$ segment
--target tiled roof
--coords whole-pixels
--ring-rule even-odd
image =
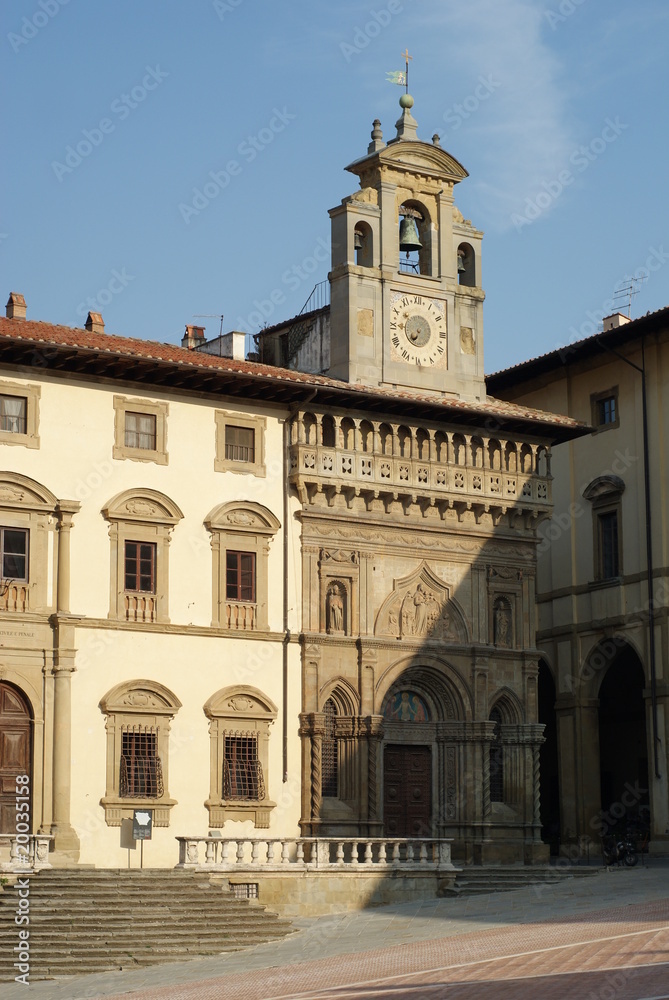
[[[187,388],[197,388],[197,372],[226,375],[228,385],[239,375],[239,381],[259,383],[267,387],[263,398],[272,399],[271,388],[292,385],[303,390],[293,395],[296,402],[304,399],[310,391],[321,389],[332,405],[352,405],[381,410],[385,401],[390,411],[398,402],[431,409],[438,420],[456,416],[460,423],[469,418],[473,424],[488,416],[508,422],[536,425],[527,429],[528,433],[553,429],[561,439],[583,431],[585,426],[570,418],[487,397],[484,402],[467,401],[402,389],[376,388],[252,362],[230,359],[186,349],[172,344],[100,333],[41,322],[0,317],[0,360],[11,345],[23,345],[30,350],[36,368],[48,368],[53,350],[60,354],[65,348],[66,360],[57,366],[61,370],[68,367],[67,358],[82,355],[94,356],[98,362],[105,359],[130,363],[120,376],[118,369],[112,374],[126,381],[140,380],[132,360],[155,362],[157,366],[192,372]],[[150,384],[151,379],[144,376],[141,384]],[[342,397],[338,404],[332,398],[333,394]],[[205,391],[224,391],[210,386]]]

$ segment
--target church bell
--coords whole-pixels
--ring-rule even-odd
[[[354,250],[362,250],[364,245],[362,234],[358,230],[354,230]]]
[[[401,222],[400,227],[400,234],[399,249],[408,253],[422,248],[415,219],[412,217],[404,217]]]

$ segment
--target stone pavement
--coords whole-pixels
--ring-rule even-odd
[[[614,869],[589,878],[574,879],[507,892],[384,907],[341,916],[298,920],[295,935],[245,951],[142,969],[132,969],[30,984],[3,984],[0,993],[4,1000],[28,996],[33,1000],[80,1000],[97,997],[143,1000],[264,1000],[271,998],[309,998],[423,1000],[447,996],[451,1000],[517,1000],[540,997],[544,1000],[608,1000],[669,998],[669,861],[651,860],[648,868]]]

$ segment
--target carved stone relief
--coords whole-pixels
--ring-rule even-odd
[[[408,578],[396,581],[392,592],[383,603],[376,620],[375,634],[391,636],[400,639],[406,638],[450,640],[454,642],[466,642],[467,629],[461,611],[450,597],[449,589],[424,563],[420,570]]]

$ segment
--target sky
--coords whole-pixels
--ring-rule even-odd
[[[328,278],[330,233],[328,211],[359,186],[344,166],[365,154],[374,118],[380,118],[385,140],[394,136],[401,88],[385,81],[388,72],[403,69],[402,52],[411,53],[409,86],[419,137],[430,143],[433,132],[470,174],[455,190],[456,205],[484,234],[482,265],[486,372],[496,371],[597,332],[602,316],[618,310],[638,317],[669,304],[669,134],[667,120],[669,6],[661,0],[366,0],[283,0],[4,0],[0,12],[3,136],[0,258],[4,289],[25,294],[29,318],[81,327],[89,310],[102,312],[108,333],[179,343],[187,323],[205,325],[208,338],[235,328],[251,332],[299,313],[315,284]],[[636,295],[614,296],[630,282]]]

